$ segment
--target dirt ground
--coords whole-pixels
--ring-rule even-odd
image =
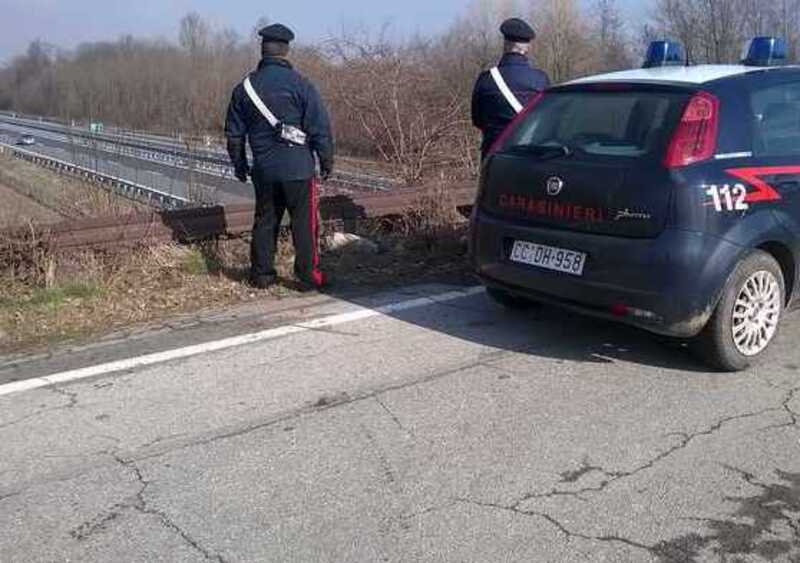
[[[0,182],[0,229],[32,223],[39,224],[48,224],[57,222],[65,218],[52,209],[46,207],[26,196],[5,185]]]

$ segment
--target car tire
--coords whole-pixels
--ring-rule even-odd
[[[505,308],[510,309],[522,310],[529,309],[539,306],[537,302],[517,296],[511,293],[501,289],[491,287],[487,287],[486,291],[491,300]]]
[[[766,252],[755,250],[739,263],[727,282],[719,303],[708,324],[694,343],[694,348],[704,361],[721,371],[730,372],[742,371],[763,361],[779,333],[786,302],[786,290],[783,272],[777,261]]]

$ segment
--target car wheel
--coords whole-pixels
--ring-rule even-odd
[[[780,266],[772,256],[762,251],[754,251],[739,264],[727,283],[719,304],[711,319],[696,343],[696,349],[709,364],[723,371],[742,371],[762,361],[778,334],[786,300],[785,280]]]
[[[488,295],[493,301],[502,306],[509,309],[528,309],[537,306],[537,302],[517,296],[502,289],[487,287],[486,290]]]

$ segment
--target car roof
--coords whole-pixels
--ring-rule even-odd
[[[757,67],[741,65],[698,65],[694,66],[670,66],[622,71],[586,77],[569,82],[568,84],[582,84],[616,82],[652,83],[700,85],[726,78],[735,77],[749,73],[786,67]]]

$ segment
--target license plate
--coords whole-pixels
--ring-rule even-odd
[[[523,241],[515,241],[510,257],[511,261],[582,277],[587,257],[585,253],[568,250],[560,248]]]

